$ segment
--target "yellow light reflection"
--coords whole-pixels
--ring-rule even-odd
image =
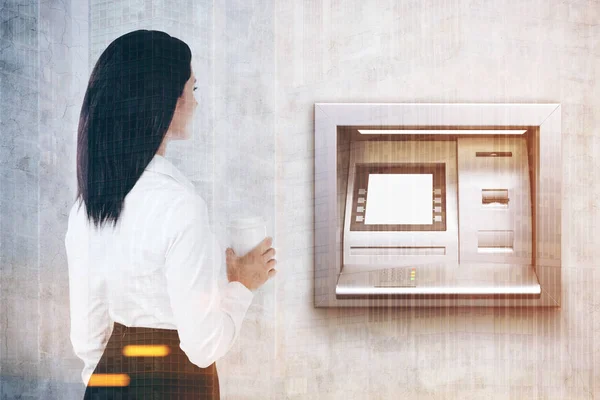
[[[126,345],[123,349],[123,354],[127,357],[162,357],[167,356],[170,352],[170,348],[165,345]]]
[[[128,386],[130,381],[129,375],[125,374],[100,374],[96,373],[92,374],[88,383],[88,386],[93,386],[100,387],[98,386],[109,387],[121,387]]]

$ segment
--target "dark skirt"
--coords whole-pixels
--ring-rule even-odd
[[[192,363],[179,346],[180,340],[176,330],[139,327],[128,327],[115,322],[113,331],[103,354],[85,391],[84,400],[162,399],[220,399],[218,375],[215,363],[207,368],[201,368]],[[123,349],[128,345],[168,345],[168,355],[139,356],[124,356]]]

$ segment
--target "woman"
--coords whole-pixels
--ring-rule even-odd
[[[69,267],[71,326],[70,338],[75,352],[85,363],[81,378],[86,385],[85,399],[190,398],[219,398],[219,387],[215,361],[224,355],[236,340],[244,317],[253,297],[253,292],[276,273],[272,239],[266,238],[249,254],[238,256],[229,248],[224,258],[210,227],[205,203],[188,179],[164,157],[167,141],[189,138],[189,123],[198,104],[194,97],[196,79],[192,70],[190,49],[184,42],[159,31],[137,30],[114,40],[101,55],[92,72],[82,106],[78,130],[77,161],[77,198],[70,212],[65,242]],[[226,261],[228,282],[220,289],[217,280],[223,257]]]

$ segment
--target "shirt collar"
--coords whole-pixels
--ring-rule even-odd
[[[167,175],[171,177],[183,185],[190,190],[193,191],[195,190],[194,186],[188,178],[168,160],[164,157],[159,154],[155,154],[150,163],[146,166],[145,170],[160,173]]]

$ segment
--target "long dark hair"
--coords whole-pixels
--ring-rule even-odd
[[[135,184],[158,150],[171,123],[178,99],[182,94],[185,84],[191,75],[191,51],[186,43],[161,31],[138,30],[119,36],[102,53],[92,71],[84,98],[79,119],[77,149],[77,181],[78,187],[76,200],[82,200],[86,206],[88,220],[98,228],[108,221],[116,225],[123,207],[125,197]]]

